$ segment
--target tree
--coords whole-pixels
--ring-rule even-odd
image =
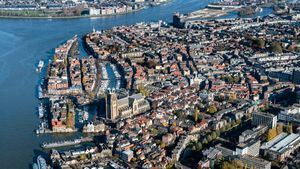
[[[181,110],[177,110],[176,109],[175,114],[178,118],[183,119],[187,118],[185,113]]]
[[[196,107],[194,111],[194,120],[196,123],[199,119],[199,109]]]
[[[219,130],[215,130],[217,131],[215,132],[217,137],[221,136],[220,135],[220,131]]]
[[[235,81],[233,80],[232,76],[227,76],[227,78],[226,78],[228,83],[231,84]]]
[[[236,121],[234,119],[231,123],[232,126],[236,126]]]
[[[67,118],[66,122],[67,128],[73,128],[74,127],[74,123],[75,119],[73,118],[75,118],[73,113],[72,112],[68,112],[67,114]]]
[[[149,91],[144,87],[146,86],[143,86],[142,84],[138,86],[138,92],[142,94],[144,96],[149,96]]]
[[[211,133],[211,136],[213,140],[217,138],[217,135],[215,131]]]
[[[231,128],[231,124],[229,122],[225,127],[226,132],[227,131]]]
[[[200,151],[202,149],[202,145],[201,142],[197,142],[196,145],[195,151],[196,149],[196,151]]]
[[[275,53],[282,53],[283,50],[281,44],[278,42],[273,42],[271,45],[271,51]]]
[[[191,141],[188,146],[191,147],[192,150],[195,151],[196,151],[196,142],[195,141]]]
[[[263,49],[265,46],[265,40],[258,38],[260,39],[257,39],[253,40],[253,45],[261,49]]]
[[[277,135],[283,132],[283,125],[282,124],[278,124],[276,128],[277,134]]]
[[[212,136],[210,135],[207,136],[207,141],[210,142],[212,141]]]
[[[208,144],[208,141],[205,137],[202,141],[202,145],[204,145]]]
[[[81,161],[86,160],[86,155],[84,154],[80,154],[79,158]]]
[[[233,78],[233,82],[236,83],[238,83],[240,80],[239,76],[234,76]]]
[[[222,169],[243,169],[244,167],[243,163],[239,160],[235,160],[231,161],[226,161],[222,163]]]
[[[161,148],[165,148],[166,146],[167,145],[163,142],[161,142],[160,145]]]
[[[273,139],[273,138],[277,136],[277,133],[275,128],[270,129],[268,130],[267,139],[269,141]]]
[[[238,124],[242,123],[241,122],[241,119],[237,119],[236,122]]]
[[[167,164],[166,169],[173,169],[174,167],[174,162],[169,162],[171,163]]]
[[[217,112],[217,108],[213,105],[210,105],[212,106],[209,106],[207,111],[211,114],[215,114],[213,113]]]
[[[223,125],[220,129],[221,134],[222,133],[226,131],[225,125],[224,127]]]
[[[289,123],[287,127],[287,132],[291,134],[292,132],[293,134],[293,127],[292,123]]]
[[[149,60],[147,63],[147,67],[150,68],[155,68],[155,67],[157,64],[155,60]]]

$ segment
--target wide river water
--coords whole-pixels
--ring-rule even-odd
[[[74,19],[0,19],[0,153],[0,169],[17,169],[30,168],[32,163],[36,156],[42,153],[40,145],[43,141],[59,139],[65,139],[69,136],[53,135],[36,136],[34,130],[38,124],[37,108],[38,103],[36,88],[41,76],[35,72],[35,67],[40,59],[47,60],[53,55],[54,48],[67,40],[76,34],[80,36],[92,31],[93,27],[97,30],[108,29],[114,26],[134,24],[138,22],[148,22],[162,20],[171,21],[173,12],[178,12],[185,13],[194,11],[204,7],[211,1],[203,0],[173,0],[173,2],[160,6],[146,9],[141,11],[124,15],[92,19],[88,18]],[[84,54],[82,48],[80,54]]]

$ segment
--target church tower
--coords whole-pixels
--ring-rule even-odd
[[[106,118],[109,119],[114,120],[118,117],[117,102],[117,96],[115,92],[110,92],[112,91],[108,92],[106,100]]]

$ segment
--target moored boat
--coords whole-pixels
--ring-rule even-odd
[[[37,165],[38,169],[47,169],[47,166],[46,161],[40,154],[37,159]]]
[[[42,104],[42,102],[39,106],[38,110],[39,116],[39,118],[43,118],[44,116],[45,109],[44,108]]]
[[[40,60],[37,67],[36,71],[38,72],[41,71],[44,66],[44,61],[42,60]]]

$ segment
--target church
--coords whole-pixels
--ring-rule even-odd
[[[143,113],[149,110],[150,110],[150,105],[149,103],[144,97],[141,93],[139,93],[119,99],[116,93],[112,91],[107,92],[106,103],[106,118],[112,120],[120,119],[124,118]]]

